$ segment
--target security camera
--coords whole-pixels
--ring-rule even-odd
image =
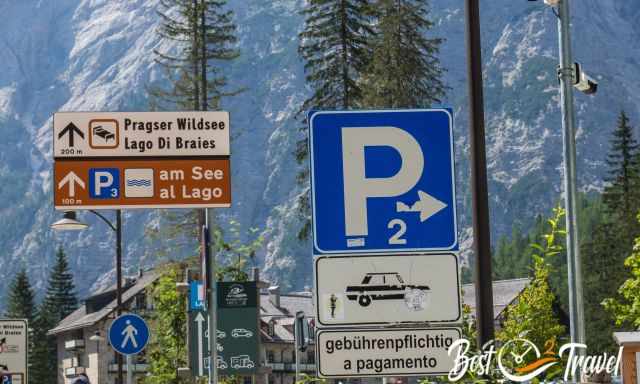
[[[598,86],[598,82],[586,74],[582,69],[579,63],[574,63],[574,87],[578,90],[586,94],[596,94]]]

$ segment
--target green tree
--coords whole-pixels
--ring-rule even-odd
[[[31,327],[35,317],[36,309],[34,302],[34,294],[25,269],[23,268],[16,276],[10,286],[7,299],[6,298],[7,307],[5,313],[5,317],[8,318],[27,319]]]
[[[228,234],[226,237],[221,230],[214,231],[214,245],[217,253],[217,257],[221,262],[222,265],[218,268],[216,277],[218,281],[249,281],[249,276],[247,269],[249,262],[254,260],[257,251],[263,246],[264,238],[260,230],[256,228],[251,228],[243,235],[240,224],[233,220],[229,222]]]
[[[530,245],[537,251],[532,255],[533,263],[533,278],[531,282],[519,296],[517,300],[507,308],[503,326],[497,334],[497,339],[505,343],[516,338],[525,338],[539,347],[546,346],[549,341],[554,342],[562,337],[565,333],[564,326],[559,323],[556,307],[556,298],[550,286],[550,277],[552,270],[550,261],[562,253],[565,234],[562,224],[565,212],[562,208],[555,208],[553,217],[548,220],[549,229],[545,235],[543,243]],[[547,371],[547,378],[558,373],[554,371]]]
[[[624,266],[630,271],[630,277],[623,282],[618,289],[619,297],[615,298],[611,297],[604,300],[603,305],[614,317],[616,326],[632,329],[636,329],[640,328],[640,295],[638,294],[640,291],[640,235],[635,240],[633,250],[630,255],[625,259]],[[638,215],[638,221],[640,221],[640,215]]]
[[[609,184],[604,188],[603,200],[619,231],[623,232],[625,242],[630,248],[638,230],[638,224],[635,219],[640,205],[640,175],[638,175],[638,145],[633,135],[633,129],[625,112],[621,111],[616,129],[613,133],[610,152],[607,157],[608,173],[606,180]]]
[[[427,0],[377,0],[373,8],[377,19],[373,48],[373,56],[362,82],[364,106],[376,108],[411,108],[428,107],[435,103],[440,102],[446,91],[442,78],[444,71],[437,54],[444,39],[427,37],[428,32],[433,28],[433,23],[429,18],[429,5]]]
[[[372,21],[370,0],[308,0],[302,14],[305,19],[303,31],[299,35],[300,42],[298,51],[300,56],[304,61],[306,80],[311,89],[311,96],[304,101],[299,114],[304,115],[309,109],[350,109],[362,105],[363,92],[359,80],[371,61],[371,36],[373,32],[371,25]],[[298,182],[303,188],[303,192],[299,196],[297,210],[303,224],[298,234],[299,239],[306,239],[310,232],[309,174],[305,165],[297,176]],[[306,117],[301,125],[303,137],[297,144],[295,156],[299,164],[304,164],[308,156],[308,135]]]
[[[163,267],[162,275],[154,287],[152,294],[155,310],[150,319],[149,319],[151,338],[148,348],[148,353],[150,364],[149,374],[143,379],[145,384],[172,384],[187,383],[187,381],[177,376],[177,368],[186,366],[187,359],[186,340],[186,296],[178,292],[176,288],[176,282],[180,281],[184,270],[183,266],[176,264],[168,264]]]
[[[56,261],[49,277],[45,296],[38,310],[34,323],[34,341],[32,363],[33,381],[41,384],[56,383],[58,378],[51,373],[57,371],[57,346],[55,338],[47,335],[48,331],[53,328],[63,319],[77,309],[78,303],[75,293],[75,287],[72,274],[69,267],[66,255],[60,246],[56,254]]]
[[[155,50],[156,62],[163,68],[170,85],[169,89],[154,87],[150,89],[152,104],[156,107],[178,108],[185,110],[216,110],[220,108],[220,102],[223,97],[237,94],[241,90],[230,90],[228,79],[224,74],[222,65],[236,59],[240,52],[233,46],[237,43],[236,26],[233,21],[233,12],[225,9],[227,0],[161,0],[158,13],[163,21],[158,31],[162,39],[177,48],[169,52]]]
[[[36,307],[34,303],[34,295],[33,290],[29,281],[26,269],[22,268],[18,273],[12,282],[10,286],[6,301],[7,307],[4,316],[7,318],[22,319],[26,319],[30,330],[29,335],[29,354],[33,354],[34,348],[34,334],[32,330],[34,329],[34,321],[36,313]],[[31,376],[32,364],[30,360],[28,369]]]

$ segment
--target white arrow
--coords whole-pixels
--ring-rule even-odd
[[[76,174],[72,170],[58,183],[58,189],[62,189],[66,184],[69,184],[69,197],[75,197],[75,189],[76,183],[80,188],[85,189],[85,184],[83,180]]]
[[[203,363],[204,359],[203,350],[203,323],[205,319],[200,311],[195,319],[196,324],[197,322],[198,334],[197,338],[198,342],[198,356],[199,362],[198,364],[199,376],[204,376],[204,370]]]
[[[425,221],[429,218],[442,210],[447,207],[447,204],[420,190],[419,189],[418,194],[419,200],[414,203],[411,207],[407,206],[404,202],[396,202],[396,212],[419,212],[421,222]]]

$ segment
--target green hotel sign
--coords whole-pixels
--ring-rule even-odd
[[[217,284],[217,302],[218,306],[217,315],[217,365],[219,375],[251,375],[255,373],[259,365],[259,323],[258,290],[255,282],[222,282]],[[189,311],[189,340],[191,369],[194,376],[208,376],[208,360],[209,354],[208,343],[208,319],[206,311],[202,310]]]

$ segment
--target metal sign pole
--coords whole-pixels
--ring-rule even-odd
[[[300,380],[300,368],[299,345],[301,345],[300,335],[299,334],[301,330],[299,328],[299,322],[297,318],[294,324],[294,338],[295,360],[295,381],[297,384]]]
[[[558,6],[559,16],[558,26],[559,34],[560,68],[559,74],[561,85],[560,91],[563,123],[564,187],[565,196],[566,224],[567,233],[566,237],[568,272],[570,331],[571,341],[575,343],[584,343],[585,338],[583,300],[582,293],[582,282],[578,238],[576,195],[577,197],[575,123],[575,115],[573,97],[573,63],[571,50],[569,0],[561,0]],[[574,380],[578,378],[574,376]]]
[[[209,349],[210,353],[209,362],[209,384],[217,384],[218,380],[217,373],[217,350],[216,346],[217,342],[217,329],[216,316],[217,310],[216,283],[217,285],[215,258],[211,249],[211,228],[209,224],[209,209],[205,209],[205,226],[204,230],[206,231],[205,242],[205,257],[209,259],[210,271],[210,278],[208,290],[209,296],[208,314],[209,320]]]
[[[475,273],[476,317],[478,328],[478,348],[494,338],[492,275],[488,195],[485,138],[481,49],[479,0],[466,0],[467,28],[467,40],[470,110],[470,152],[473,217],[474,249],[476,259]]]
[[[132,355],[127,355],[126,358],[127,371],[126,382],[128,384],[133,384],[133,372],[132,359]]]

